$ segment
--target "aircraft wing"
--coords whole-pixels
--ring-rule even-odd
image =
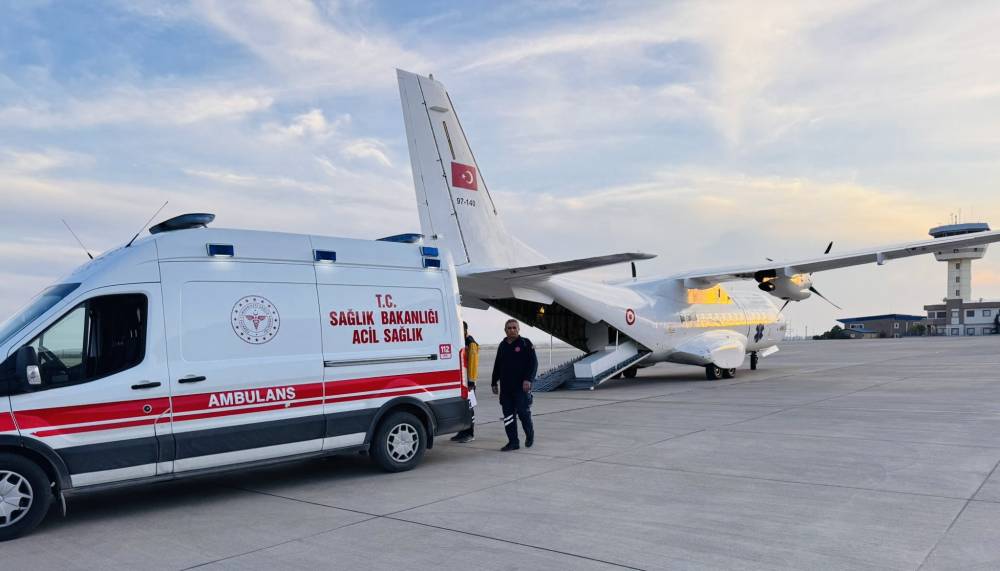
[[[939,252],[948,252],[954,249],[982,246],[1000,241],[1000,231],[972,233],[867,249],[843,254],[826,255],[810,259],[787,261],[771,261],[750,265],[697,270],[669,276],[669,279],[683,279],[689,287],[708,287],[718,282],[739,279],[751,279],[759,272],[776,272],[772,275],[784,275],[788,276],[847,267],[871,263],[882,264],[889,260]]]
[[[653,254],[639,253],[620,253],[610,255],[534,265],[466,274],[461,276],[469,278],[510,280],[528,278],[541,278],[563,273],[572,272],[638,260],[644,260],[657,257]]]

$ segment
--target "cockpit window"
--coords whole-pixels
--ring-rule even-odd
[[[25,307],[0,325],[0,346],[41,315],[51,308],[81,285],[77,283],[65,283],[51,286],[40,293]]]

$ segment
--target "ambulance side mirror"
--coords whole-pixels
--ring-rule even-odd
[[[34,348],[29,345],[18,349],[15,360],[15,376],[22,388],[36,387],[42,385],[42,380],[38,362],[37,354]]]

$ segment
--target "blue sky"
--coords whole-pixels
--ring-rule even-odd
[[[1000,11],[991,2],[938,3],[830,2],[407,2],[13,1],[0,7],[0,320],[83,259],[59,219],[68,219],[91,250],[102,251],[127,240],[163,200],[171,201],[161,218],[187,211],[215,211],[218,225],[370,237],[418,229],[394,68],[433,74],[448,86],[488,183],[510,228],[529,244],[557,259],[640,249],[660,255],[639,267],[647,275],[773,257],[813,256],[834,239],[836,251],[919,238],[954,213],[1000,225],[1000,137],[996,129],[1000,115]],[[787,312],[794,326],[829,327],[836,316],[919,311],[944,295],[945,269],[929,258],[816,275],[819,289],[846,309],[839,312],[818,299],[795,304]],[[975,265],[974,296],[1000,297],[1000,252]],[[500,332],[497,318],[466,311],[476,327]]]

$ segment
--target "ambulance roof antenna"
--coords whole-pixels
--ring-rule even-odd
[[[138,237],[146,227],[148,227],[150,223],[167,205],[169,201],[165,201],[161,207],[151,216],[133,237],[125,246],[125,248],[130,247],[131,245]]]
[[[65,220],[66,219],[60,219],[73,236],[81,247],[92,261],[95,258],[90,253],[76,234],[71,228]]]

